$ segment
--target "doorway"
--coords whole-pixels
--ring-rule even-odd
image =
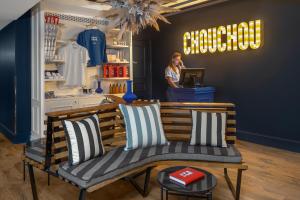
[[[133,69],[134,73],[133,74],[134,92],[138,97],[140,99],[151,99],[152,95],[152,72],[151,51],[151,41],[149,40],[134,40],[133,43]]]

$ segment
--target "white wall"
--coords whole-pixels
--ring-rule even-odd
[[[18,18],[40,1],[41,0],[1,0],[0,3],[0,30],[6,26],[8,24],[14,20],[15,20]]]

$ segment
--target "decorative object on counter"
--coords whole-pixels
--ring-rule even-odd
[[[85,94],[92,94],[93,93],[91,88],[86,88],[88,87],[84,86],[82,88],[82,93]]]
[[[53,91],[49,91],[45,92],[45,99],[51,99],[56,97],[55,94],[55,92]]]
[[[125,32],[126,31],[130,31],[134,33],[139,33],[139,31],[147,26],[151,26],[158,30],[159,30],[159,26],[157,22],[158,19],[166,23],[170,23],[161,13],[169,13],[178,11],[179,10],[162,5],[170,2],[174,2],[177,0],[108,0],[90,0],[90,1],[109,4],[112,6],[112,9],[104,12],[104,17],[111,19],[110,27],[114,28],[121,27],[118,37],[120,40]]]
[[[128,103],[132,103],[135,99],[136,101],[137,97],[132,91],[132,80],[128,80],[126,81],[127,85],[127,91],[123,97],[123,99]]]
[[[107,98],[103,99],[100,103],[100,105],[104,104],[108,104],[113,103],[113,101]]]
[[[94,91],[99,94],[103,93],[103,89],[101,87],[101,82],[102,81],[98,80],[98,86],[96,90]]]

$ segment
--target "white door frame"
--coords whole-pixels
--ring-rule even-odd
[[[39,138],[44,137],[43,130],[44,132],[44,12],[40,3],[32,9],[31,20],[31,140]]]

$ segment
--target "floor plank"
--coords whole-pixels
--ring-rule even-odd
[[[242,153],[245,160],[250,168],[244,173],[243,178],[241,196],[242,200],[300,200],[300,154],[264,146],[242,141],[236,144]],[[0,134],[0,200],[28,200],[32,199],[28,175],[25,183],[22,179],[22,165],[21,160],[22,146],[12,144]],[[143,198],[135,191],[131,185],[123,181],[119,181],[90,194],[88,194],[88,200],[94,200],[99,199],[103,200],[107,199],[112,200],[116,199],[125,200],[140,200],[145,199],[152,200],[160,198],[159,188],[155,178],[158,171],[154,171],[151,181],[151,192],[147,198]],[[38,170],[35,170],[36,180],[38,187],[38,193],[40,200],[51,200],[78,199],[78,189],[56,178],[51,178],[51,185],[47,187],[47,175]],[[205,168],[217,176],[218,182],[216,189],[214,191],[214,200],[233,200],[232,196],[223,177],[222,170],[210,168],[210,169]],[[179,197],[170,197],[171,200],[183,199]],[[231,172],[229,173],[236,177],[235,173]]]

